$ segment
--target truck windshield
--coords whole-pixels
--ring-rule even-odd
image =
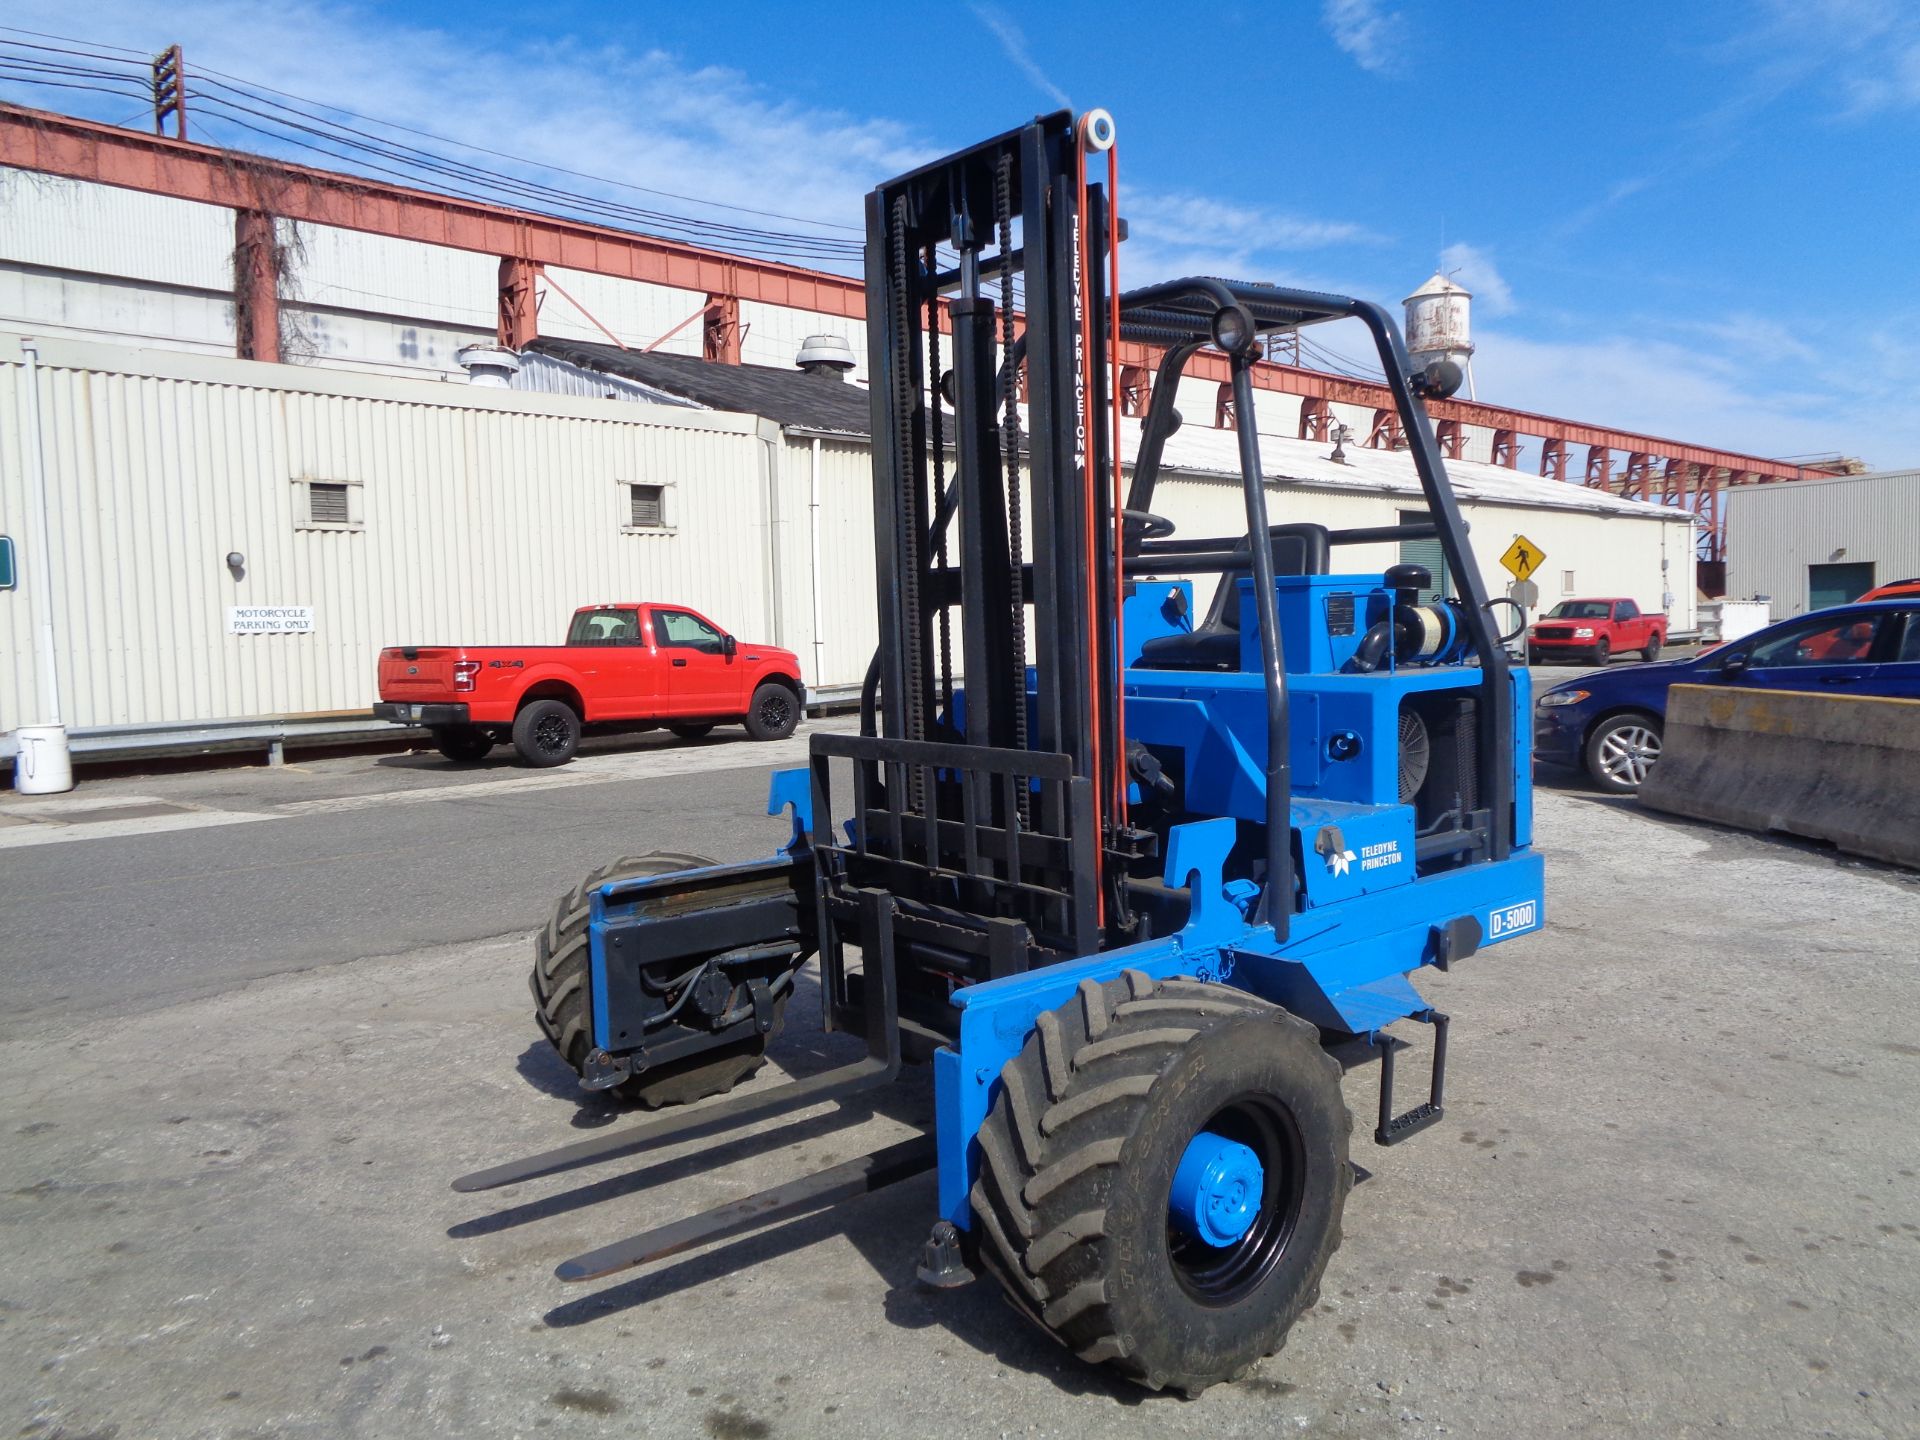
[[[1550,610],[1546,618],[1555,619],[1606,619],[1609,615],[1611,602],[1602,600],[1562,601]]]
[[[570,646],[626,645],[640,643],[638,611],[633,609],[602,609],[577,612],[571,622],[566,643]]]

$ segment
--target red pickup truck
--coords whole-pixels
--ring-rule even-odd
[[[1643,614],[1633,600],[1624,598],[1563,599],[1529,628],[1528,639],[1528,664],[1565,663],[1584,658],[1605,666],[1613,654],[1638,650],[1646,661],[1656,660],[1667,636],[1668,620],[1664,615]]]
[[[563,646],[447,647],[404,646],[384,649],[379,656],[377,717],[403,725],[428,727],[441,753],[458,762],[476,762],[506,739],[530,766],[556,766],[573,757],[584,727],[636,730],[663,724],[682,737],[698,739],[719,723],[740,722],[755,739],[774,740],[791,734],[802,714],[805,692],[796,655],[779,647],[742,643],[691,608],[647,601],[586,606],[574,613]]]

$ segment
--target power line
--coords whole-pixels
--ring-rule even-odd
[[[768,218],[864,234],[862,227],[741,206],[638,185],[633,183],[507,153],[399,123],[365,115],[337,105],[311,99],[212,69],[194,67],[193,73],[214,77],[287,99],[294,100],[371,124],[516,163],[532,165],[556,173],[669,199]]]
[[[667,236],[758,257],[851,266],[863,253],[860,241],[831,236],[760,228],[633,206],[572,191],[425,150],[259,94],[246,82],[189,66],[186,95],[203,117],[218,114],[224,122],[279,145],[305,150],[404,183],[451,189],[466,197],[495,203],[503,193],[525,204],[641,228]],[[75,42],[76,48],[0,39],[0,77],[41,87],[86,90],[142,99],[151,89],[146,65]],[[370,124],[419,135],[449,145],[639,193],[670,194],[536,162],[365,117]],[[768,212],[678,196],[699,205],[790,219]],[[91,60],[122,68],[117,70],[70,62]],[[11,27],[0,28],[50,39],[64,39]]]

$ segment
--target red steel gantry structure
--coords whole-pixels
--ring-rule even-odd
[[[236,212],[236,350],[243,359],[279,360],[280,254],[272,221],[279,217],[500,257],[498,341],[517,350],[538,335],[537,284],[547,265],[702,292],[703,352],[709,360],[740,364],[740,303],[747,300],[864,322],[865,298],[861,280],[562,218],[482,203],[23,107],[0,105],[0,165],[225,207]],[[1791,463],[1454,398],[1428,403],[1444,453],[1458,459],[1469,427],[1491,431],[1494,463],[1518,469],[1522,437],[1538,440],[1540,475],[1694,512],[1702,526],[1703,582],[1725,563],[1724,493],[1729,486],[1820,478],[1827,472]],[[1390,448],[1400,441],[1386,385],[1275,362],[1257,364],[1255,387],[1301,398],[1300,438],[1329,439],[1335,403],[1370,410],[1375,418],[1364,444]],[[1159,353],[1141,344],[1121,344],[1121,387],[1126,414],[1144,414]],[[1186,376],[1220,385],[1216,424],[1233,427],[1227,358],[1205,350],[1188,361]]]

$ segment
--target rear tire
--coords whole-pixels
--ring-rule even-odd
[[[767,681],[758,686],[754,692],[744,722],[748,734],[756,740],[769,741],[787,738],[796,729],[800,716],[799,699],[792,690],[776,681]]]
[[[1338,1064],[1320,1048],[1317,1027],[1236,989],[1188,980],[1154,981],[1129,970],[1116,982],[1083,982],[1073,1002],[1041,1015],[1021,1053],[1002,1070],[1002,1085],[979,1135],[981,1169],[971,1194],[981,1256],[1017,1307],[1084,1360],[1104,1364],[1139,1384],[1193,1394],[1240,1375],[1283,1344],[1290,1326],[1317,1300],[1324,1269],[1341,1240],[1341,1218],[1352,1178],[1348,1158],[1351,1118],[1340,1096]],[[1242,1237],[1218,1249],[1183,1234],[1170,1215],[1169,1187],[1188,1145],[1204,1129],[1254,1147],[1264,1166],[1258,1213]]]
[[[576,754],[581,734],[581,718],[566,702],[551,698],[529,701],[518,712],[512,730],[514,748],[525,763],[539,769],[565,764]]]
[[[1643,659],[1650,663],[1657,660],[1662,650],[1663,638],[1659,632],[1653,632],[1648,644],[1642,650]]]
[[[591,894],[606,883],[713,865],[714,860],[690,854],[659,852],[619,860],[588,875],[559,901],[547,926],[536,936],[531,983],[539,1026],[564,1061],[578,1074],[593,1043],[588,926]],[[768,1043],[781,1031],[788,989],[775,1000],[771,1029],[763,1036],[646,1071],[614,1087],[611,1093],[647,1108],[688,1103],[728,1091],[762,1067]]]
[[[456,763],[475,763],[483,759],[492,751],[496,742],[491,734],[478,726],[466,725],[433,727],[430,732],[435,746],[444,757]]]
[[[670,723],[668,728],[677,736],[683,739],[692,740],[703,738],[714,729],[714,723]]]

